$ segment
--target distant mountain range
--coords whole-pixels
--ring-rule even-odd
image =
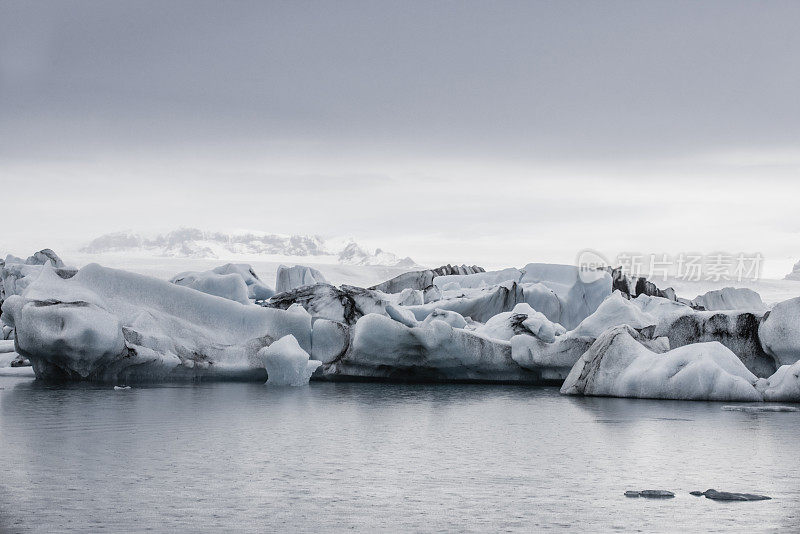
[[[137,253],[167,257],[204,258],[230,258],[236,256],[287,256],[292,257],[327,256],[336,257],[339,263],[351,265],[373,265],[414,268],[419,266],[409,257],[401,258],[394,254],[377,248],[372,254],[352,240],[325,240],[319,236],[270,234],[258,232],[224,233],[220,232],[207,232],[193,228],[181,228],[164,234],[148,237],[132,232],[118,232],[106,234],[96,238],[79,251],[91,254],[116,253]]]

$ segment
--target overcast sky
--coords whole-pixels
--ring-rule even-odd
[[[427,263],[458,262],[519,265],[534,260],[571,262],[579,250],[590,246],[612,256],[621,250],[660,253],[731,251],[760,252],[781,263],[800,255],[800,2],[669,1],[581,2],[387,2],[17,1],[0,0],[0,248],[26,255],[31,247],[73,247],[106,232],[129,229],[148,232],[189,225],[211,230],[254,229],[271,232],[348,235]]]

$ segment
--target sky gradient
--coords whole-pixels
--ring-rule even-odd
[[[95,1],[22,2],[0,0],[0,186],[4,224],[0,232],[0,251],[27,254],[31,248],[77,246],[100,234],[125,229],[148,232],[190,226],[212,230],[253,229],[279,233],[346,235],[426,263],[459,262],[514,266],[535,260],[569,262],[587,246],[606,253],[760,252],[783,267],[800,256],[800,97],[800,2],[311,2]]]

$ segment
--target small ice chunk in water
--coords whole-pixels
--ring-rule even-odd
[[[293,335],[287,335],[258,351],[268,375],[267,384],[279,386],[296,386],[307,385],[312,374],[323,363],[318,360],[310,360],[309,354],[302,349]]]
[[[113,390],[128,390],[132,387],[123,385],[124,386],[114,386]]]

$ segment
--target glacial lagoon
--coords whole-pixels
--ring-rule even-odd
[[[557,388],[498,385],[347,383],[312,382],[308,387],[272,387],[258,383],[207,383],[140,386],[118,391],[107,385],[45,385],[29,378],[0,377],[0,446],[5,464],[0,477],[0,531],[19,532],[263,531],[551,531],[783,531],[800,529],[799,412],[726,411],[724,403],[559,396]],[[689,495],[689,491],[709,489],[766,494],[773,500],[757,502],[717,502]],[[626,499],[625,490],[666,489],[676,493],[673,499]]]

